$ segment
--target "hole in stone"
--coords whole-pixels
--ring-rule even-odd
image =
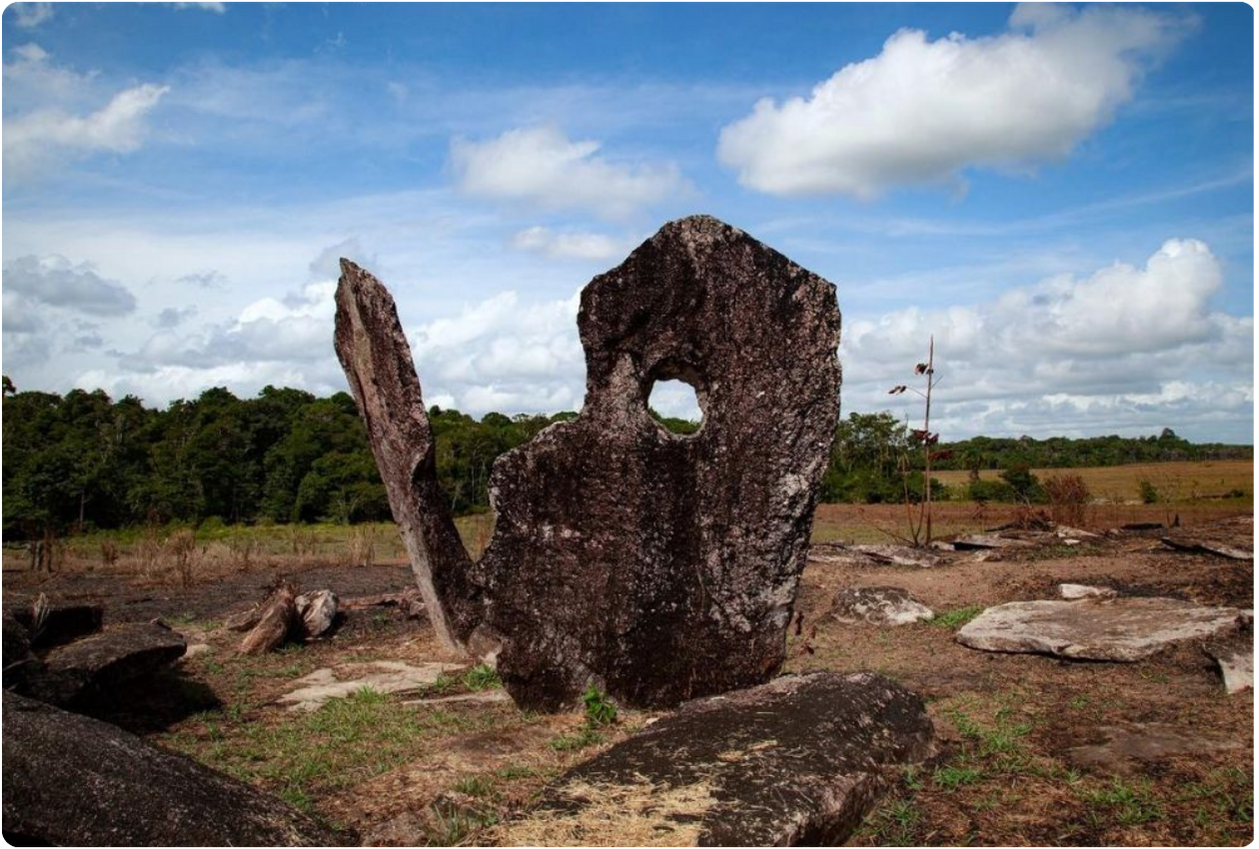
[[[703,414],[695,388],[685,380],[671,379],[662,379],[654,382],[649,393],[648,408],[650,414],[657,424],[673,435],[683,436],[695,433],[702,427]]]

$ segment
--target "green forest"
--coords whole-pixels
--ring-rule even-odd
[[[305,391],[267,386],[254,398],[240,399],[224,388],[209,389],[194,400],[179,400],[160,410],[146,407],[134,396],[114,401],[104,392],[75,390],[63,395],[17,390],[5,377],[3,407],[3,529],[6,540],[45,534],[174,522],[199,523],[214,516],[224,523],[358,522],[389,519],[389,506],[354,401],[347,392],[320,399]],[[1087,439],[974,439],[934,447],[935,469],[1011,469],[1015,481],[1023,469],[1181,460],[1251,458],[1250,446],[1194,445],[1165,429],[1160,435],[1140,438],[1102,437]],[[922,492],[922,447],[906,424],[888,413],[852,414],[839,424],[822,493],[823,501],[897,502]],[[455,410],[430,409],[440,481],[457,516],[488,509],[487,482],[494,460],[552,423],[576,416],[571,411],[550,416],[486,414],[479,421]],[[695,432],[698,423],[657,417],[670,431]],[[1019,495],[998,485],[985,495],[996,500]],[[935,481],[932,494],[948,498],[948,491]]]

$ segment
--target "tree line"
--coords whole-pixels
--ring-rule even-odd
[[[3,408],[3,532],[7,539],[152,523],[200,522],[213,516],[226,523],[331,521],[345,523],[389,519],[388,502],[353,398],[344,391],[323,399],[298,389],[267,387],[254,398],[240,399],[224,388],[209,389],[193,400],[179,400],[162,409],[148,408],[132,395],[114,401],[104,391],[18,392],[5,377]],[[922,493],[921,450],[914,447],[912,432],[889,413],[853,414],[839,424],[821,497],[829,501],[896,501]],[[1001,468],[1100,465],[1142,461],[1252,456],[1250,447],[1193,445],[1165,430],[1160,437],[1032,440],[974,439],[942,447],[935,468]],[[486,414],[479,421],[458,411],[432,407],[429,415],[436,443],[438,477],[456,515],[488,509],[487,480],[494,460],[552,423],[576,416],[571,411],[550,416]],[[665,427],[680,433],[694,432],[699,423],[656,416]]]

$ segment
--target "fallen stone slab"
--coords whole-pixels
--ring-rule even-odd
[[[1253,690],[1253,676],[1254,658],[1253,635],[1249,631],[1231,634],[1222,639],[1211,641],[1204,646],[1205,653],[1215,660],[1220,669],[1226,692],[1230,695],[1248,690]]]
[[[330,590],[324,589],[298,595],[295,599],[295,612],[300,622],[300,629],[304,639],[315,639],[327,633],[331,628],[336,618],[338,607],[338,597]]]
[[[347,841],[280,800],[182,756],[168,752],[114,726],[5,691],[3,698],[3,835],[12,845],[123,846],[342,845]]]
[[[414,691],[434,684],[442,674],[465,668],[458,664],[434,662],[415,666],[399,661],[375,661],[361,664],[347,664],[332,668],[320,669],[294,681],[295,689],[281,696],[278,701],[292,711],[306,712],[316,710],[330,699],[346,697],[364,688],[386,693]]]
[[[901,588],[881,586],[848,588],[838,592],[832,608],[832,615],[838,620],[851,623],[862,622],[869,624],[897,626],[934,619],[934,612],[911,596],[907,591]]]
[[[506,691],[499,688],[494,688],[481,691],[454,695],[404,701],[403,704],[413,705],[434,706],[456,703],[463,704],[493,704],[511,701],[511,697]]]
[[[1066,600],[1076,600],[1092,598],[1099,599],[1115,598],[1118,594],[1114,589],[1069,583],[1059,584],[1059,591],[1062,598]]]
[[[942,558],[928,550],[896,545],[854,545],[849,548],[858,552],[875,561],[893,565],[923,568],[931,568],[939,565]]]
[[[492,841],[500,845],[681,846],[842,845],[899,774],[899,767],[926,759],[932,747],[933,726],[921,699],[895,682],[870,673],[851,674],[817,673],[782,677],[762,686],[689,702],[611,749],[572,769],[545,788],[538,803],[522,817],[492,831]]]
[[[1087,599],[1076,601],[1047,600],[1008,603],[989,608],[958,631],[955,639],[967,647],[987,651],[1046,654],[1075,659],[1132,662],[1151,655],[1174,643],[1191,639],[1204,639],[1237,627],[1240,612],[1234,608],[1208,607],[1169,598],[1125,598],[1106,600]]]
[[[1070,747],[1065,750],[1066,759],[1075,766],[1097,772],[1132,774],[1144,771],[1151,763],[1177,756],[1200,756],[1241,748],[1242,744],[1233,739],[1204,733],[1197,729],[1161,723],[1133,723],[1124,725],[1101,726],[1090,732],[1090,736],[1101,737],[1098,742]]]
[[[56,705],[65,706],[86,699],[109,694],[117,688],[171,666],[185,654],[186,642],[181,635],[158,623],[126,623],[108,629],[96,636],[86,638],[53,650],[44,657],[44,669],[28,680],[22,689],[24,693]]]
[[[425,618],[426,610],[422,596],[417,589],[412,588],[399,592],[385,593],[347,598],[340,600],[340,609],[344,611],[351,611],[366,610],[375,607],[386,606],[395,607],[410,619],[416,619]]]
[[[1121,525],[1120,530],[1140,532],[1142,531],[1159,530],[1165,528],[1164,524],[1160,522],[1134,522]]]
[[[991,535],[973,535],[952,540],[953,549],[958,551],[1020,549],[1032,548],[1036,546],[1035,542],[1029,540]]]
[[[1237,560],[1253,561],[1253,548],[1242,548],[1225,542],[1212,540],[1208,538],[1185,535],[1161,537],[1162,543],[1168,547],[1173,549],[1190,553],[1212,555]]]

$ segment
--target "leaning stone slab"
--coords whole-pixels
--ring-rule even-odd
[[[338,598],[332,590],[324,589],[298,595],[295,600],[295,610],[300,622],[301,635],[306,639],[318,638],[330,630],[336,618],[338,607]]]
[[[460,538],[437,478],[435,444],[408,343],[400,325],[392,296],[376,278],[347,259],[341,259],[342,272],[336,294],[335,348],[368,431],[369,440],[436,637],[448,649],[461,649],[481,621],[478,590],[469,584],[472,562]]]
[[[114,726],[7,692],[3,696],[3,833],[13,845],[124,846],[340,845],[345,840],[280,800],[182,756],[166,752]]]
[[[1153,654],[1174,643],[1191,639],[1204,639],[1237,627],[1239,611],[1233,608],[1207,607],[1169,598],[1118,598],[1113,600],[1047,601],[1014,602],[989,608],[957,632],[957,642],[971,648],[989,651],[1046,654],[1081,660],[1136,661]]]
[[[116,626],[98,635],[80,640],[52,651],[44,657],[45,669],[25,685],[23,692],[54,704],[64,706],[83,699],[108,694],[131,681],[154,673],[173,664],[186,652],[186,642],[181,635],[158,623],[128,623]]]
[[[904,625],[933,619],[935,614],[932,610],[915,599],[905,589],[894,587],[861,587],[844,589],[837,594],[831,614],[840,621],[852,623],[862,622],[874,625]]]
[[[734,846],[841,845],[896,778],[900,766],[923,760],[931,750],[933,726],[920,698],[892,681],[870,673],[851,674],[817,673],[779,678],[755,688],[690,702],[623,742],[561,776],[544,790],[539,803],[522,818],[496,829],[492,839],[500,845],[615,845]]]

